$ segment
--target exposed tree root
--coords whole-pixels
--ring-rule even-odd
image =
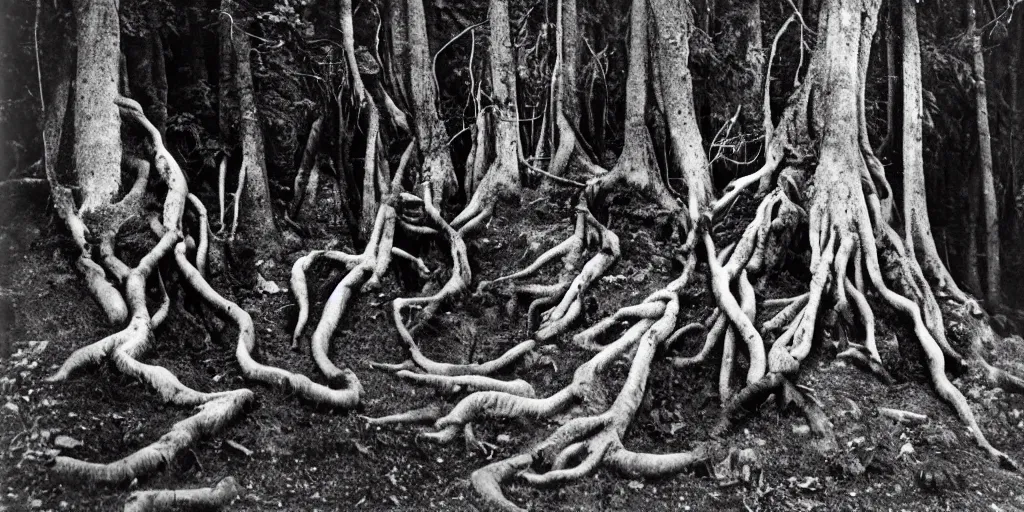
[[[386,195],[379,206],[371,235],[363,253],[359,255],[352,255],[338,251],[315,251],[298,259],[292,267],[291,286],[299,307],[298,319],[293,336],[293,348],[298,348],[298,341],[308,320],[309,308],[308,288],[306,282],[306,272],[315,260],[321,258],[341,263],[349,270],[327,300],[320,320],[311,338],[311,348],[314,359],[321,371],[332,384],[345,385],[350,391],[346,400],[347,408],[358,402],[361,386],[354,372],[336,367],[328,354],[331,339],[340,319],[353,296],[365,287],[372,289],[379,287],[381,278],[390,266],[393,253],[398,253],[417,262],[418,268],[425,269],[424,263],[402,251],[395,251],[393,245],[394,230],[397,217],[395,209],[405,170],[412,155],[413,147],[411,144],[404,154]]]
[[[399,370],[399,375],[445,389],[468,387],[478,389],[499,389],[518,394],[533,395],[533,388],[523,381],[511,383],[484,377],[512,364],[536,345],[532,339],[522,342],[494,360],[482,363],[460,364],[436,362],[424,355],[412,335],[418,325],[423,325],[432,318],[443,303],[463,293],[472,279],[465,244],[460,234],[442,218],[439,211],[433,206],[430,189],[424,189],[422,199],[407,193],[404,197],[408,202],[421,205],[429,218],[444,234],[450,244],[453,266],[449,280],[433,295],[424,297],[398,298],[392,302],[393,319],[398,333],[410,352],[411,360],[398,365],[374,364],[377,369]],[[411,308],[423,308],[417,318],[417,326],[408,327],[402,312]],[[412,373],[411,369],[422,370],[426,374]]]
[[[460,402],[451,413],[437,421],[436,427],[443,428],[484,417],[516,417],[539,418],[548,417],[580,402],[590,410],[603,408],[599,384],[594,380],[613,361],[632,353],[631,367],[616,399],[602,412],[577,417],[566,422],[546,439],[520,455],[493,463],[474,472],[471,478],[474,486],[491,505],[506,510],[521,510],[504,496],[501,486],[516,475],[532,485],[552,485],[583,477],[604,465],[627,474],[653,477],[676,473],[706,460],[707,452],[703,447],[692,451],[668,454],[636,453],[625,448],[622,439],[645,393],[649,373],[657,350],[673,334],[679,309],[679,293],[687,283],[694,265],[690,264],[682,277],[663,290],[652,295],[645,303],[659,303],[661,312],[639,320],[615,341],[607,345],[589,361],[577,369],[572,384],[546,399],[527,399],[499,393],[475,393]],[[539,464],[548,469],[542,473],[535,472]]]
[[[494,159],[480,181],[469,203],[451,222],[451,226],[464,235],[480,229],[490,220],[496,203],[502,198],[518,194],[519,186],[519,166],[521,151],[519,139],[517,96],[507,0],[490,0],[488,14],[491,33],[490,44],[491,94],[494,107],[489,109],[494,133]],[[477,144],[485,150],[487,144]]]
[[[210,511],[222,509],[244,493],[244,489],[234,478],[229,476],[223,479],[214,487],[178,490],[153,490],[133,492],[129,497],[124,508],[124,512],[151,512],[167,510],[182,511],[190,511],[197,510]]]
[[[588,288],[616,262],[620,254],[618,237],[599,222],[581,201],[577,208],[575,230],[569,238],[542,254],[532,263],[521,271],[489,281],[480,282],[478,292],[504,282],[519,280],[529,277],[557,258],[561,258],[563,269],[556,283],[549,285],[521,285],[513,287],[512,292],[517,295],[526,295],[532,298],[528,310],[529,328],[535,341],[542,343],[551,340],[572,327],[579,318],[583,308],[583,298]],[[580,262],[584,249],[595,243],[601,244],[592,258],[581,267]]]
[[[125,280],[126,295],[133,316],[125,329],[87,347],[77,350],[48,381],[57,382],[66,379],[71,372],[87,364],[93,364],[109,357],[122,372],[145,382],[157,391],[163,401],[182,406],[199,406],[199,413],[174,425],[170,431],[153,444],[119,461],[108,464],[90,463],[59,455],[54,462],[54,471],[65,476],[69,475],[94,483],[116,484],[128,482],[135,478],[145,476],[166,466],[176,455],[202,438],[216,433],[238,416],[253,398],[253,393],[247,389],[213,393],[198,392],[184,385],[166,368],[146,364],[137,360],[148,348],[153,339],[152,330],[155,323],[146,303],[146,281],[158,264],[176,244],[184,252],[181,224],[187,192],[183,174],[163,145],[159,132],[145,117],[139,105],[133,101],[122,99],[119,103],[123,114],[141,124],[149,133],[154,150],[153,161],[168,190],[164,203],[163,220],[163,234],[159,242],[128,274]]]

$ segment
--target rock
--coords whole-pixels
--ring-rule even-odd
[[[910,455],[915,453],[915,449],[911,443],[907,442],[901,446],[899,452],[898,457],[902,457],[906,455]]]
[[[791,428],[793,433],[801,436],[809,435],[810,431],[810,427],[807,425],[795,425]]]
[[[74,438],[65,435],[61,435],[56,437],[54,441],[54,445],[60,448],[65,449],[74,449],[79,447],[85,444]]]
[[[265,278],[261,274],[257,274],[257,284],[256,289],[260,292],[266,294],[274,294],[281,293],[282,289],[273,281],[263,279]]]

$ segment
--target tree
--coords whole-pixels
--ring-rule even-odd
[[[771,57],[763,82],[764,162],[717,191],[708,154],[717,142],[697,122],[695,62],[705,50],[694,34],[712,29],[718,11],[730,14],[730,23],[754,27],[750,39],[732,49],[748,69],[761,69],[761,3],[703,1],[696,22],[688,4],[667,0],[630,0],[621,112],[621,152],[608,170],[595,158],[579,124],[595,115],[579,96],[582,68],[599,65],[598,51],[580,49],[588,20],[575,0],[553,2],[554,25],[543,23],[534,40],[546,42],[541,88],[533,88],[520,44],[533,23],[520,2],[489,0],[486,6],[488,72],[478,89],[470,57],[468,91],[441,88],[430,37],[438,38],[422,0],[390,0],[385,12],[338,0],[329,9],[339,33],[327,73],[309,75],[321,92],[304,144],[293,143],[298,171],[271,169],[264,148],[275,140],[263,131],[272,113],[262,113],[273,73],[297,69],[302,58],[274,57],[273,49],[309,42],[290,2],[245,5],[220,1],[216,121],[219,141],[204,149],[211,169],[217,164],[222,233],[228,168],[240,163],[230,229],[225,239],[211,238],[206,209],[191,185],[212,181],[199,172],[188,175],[168,146],[173,137],[163,20],[150,12],[141,37],[121,39],[116,1],[75,1],[77,61],[64,61],[44,109],[44,167],[58,212],[73,236],[87,284],[119,331],[74,352],[50,380],[61,382],[84,367],[109,359],[122,372],[147,384],[168,404],[199,408],[151,445],[108,465],[59,456],[53,470],[98,483],[123,484],[158,471],[162,464],[240,417],[256,395],[246,387],[208,394],[185,386],[170,370],[141,361],[159,339],[158,326],[172,313],[169,289],[177,286],[234,326],[237,364],[248,381],[284,389],[325,409],[355,409],[367,393],[355,371],[338,363],[331,344],[359,295],[390,285],[390,272],[406,269],[422,290],[400,293],[390,303],[390,318],[409,360],[370,366],[439,390],[466,392],[454,404],[364,420],[369,424],[432,421],[423,438],[442,443],[464,436],[470,447],[486,447],[472,426],[495,419],[560,420],[560,425],[513,457],[491,461],[470,476],[475,488],[491,507],[519,510],[502,488],[514,479],[537,485],[565,483],[605,467],[648,478],[676,473],[716,456],[713,444],[674,454],[631,451],[627,434],[649,390],[652,367],[665,358],[676,370],[714,363],[721,411],[713,437],[725,436],[771,396],[805,416],[819,447],[838,448],[827,413],[811,391],[798,384],[807,358],[826,338],[883,382],[893,381],[877,345],[875,311],[885,307],[901,313],[924,355],[931,381],[986,453],[1008,468],[1017,464],[988,441],[968,401],[947,375],[947,364],[965,367],[993,387],[1024,392],[1024,381],[989,362],[995,337],[980,306],[956,285],[935,245],[928,206],[923,142],[927,113],[917,2],[900,0],[902,116],[895,116],[895,87],[889,93],[885,139],[900,131],[901,194],[896,194],[871,142],[868,98],[872,47],[882,0],[824,0],[799,4],[772,43],[772,55],[792,22],[817,37],[806,67],[802,54],[777,123],[771,114]],[[291,264],[290,287],[298,307],[291,345],[299,349],[317,301],[309,281],[320,262],[342,267],[307,341],[322,381],[255,361],[257,329],[249,312],[215,289],[226,279],[206,278],[211,246],[248,249],[267,261],[280,261],[285,228],[304,236],[321,178],[331,172],[322,151],[338,152],[332,175],[361,247],[312,246]],[[587,318],[587,299],[623,253],[611,220],[611,196],[635,193],[630,210],[668,221],[682,272],[655,292],[573,333]],[[439,361],[423,353],[416,339],[443,309],[468,295],[509,297],[507,312],[525,313],[528,336],[489,361]],[[571,233],[517,272],[474,283],[473,238],[487,229],[503,203],[529,197],[529,208],[548,208],[569,196]],[[985,213],[988,306],[999,303],[999,248],[984,70],[975,11],[968,8]],[[589,353],[563,388],[543,398],[524,380],[501,377],[520,360],[563,338]],[[146,198],[159,204],[142,258],[130,266],[116,241],[121,227],[145,213]],[[524,144],[520,129],[527,90],[543,90],[542,135]],[[763,299],[780,272],[807,264],[807,291],[792,297]],[[685,301],[699,292],[702,274],[716,309],[704,319],[686,321]],[[61,152],[72,152],[82,207],[58,172]],[[703,333],[703,347],[693,356],[663,356],[677,339]],[[967,354],[948,341],[944,314],[973,333]],[[235,484],[198,491],[199,500],[230,501]],[[293,183],[284,223],[277,224],[274,201],[284,202],[279,183]],[[453,97],[474,107],[462,120],[442,106]],[[473,56],[479,24],[466,24],[442,49],[469,32]],[[121,51],[130,71],[125,98],[118,87]],[[611,367],[622,359],[629,365],[624,379],[616,382]],[[467,204],[454,213],[460,171]],[[732,245],[722,224],[742,224]],[[384,34],[359,21],[372,18],[387,26]],[[678,193],[663,176],[682,176]],[[606,8],[626,12],[626,2],[609,2]],[[467,151],[453,142],[468,132]],[[556,260],[562,267],[546,275],[541,271]],[[896,70],[895,34],[888,56]],[[174,497],[138,495],[136,502]],[[336,127],[336,141],[321,134]],[[127,187],[122,167],[135,178]]]
[[[1001,302],[1000,282],[1001,278],[1000,259],[1000,244],[998,222],[998,216],[993,173],[991,138],[989,127],[988,104],[984,57],[982,51],[981,33],[977,28],[975,4],[967,4],[968,18],[968,31],[972,42],[973,74],[976,109],[977,134],[979,151],[978,170],[980,177],[984,215],[986,278],[986,287],[985,292],[988,303],[992,307],[998,306]]]

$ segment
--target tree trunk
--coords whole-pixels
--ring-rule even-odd
[[[409,47],[407,29],[407,24],[404,22],[407,10],[406,0],[388,0],[388,25],[390,37],[391,51],[389,62],[390,66],[390,74],[398,101],[404,106],[408,104],[409,99],[408,95],[410,74],[402,72],[409,68]]]
[[[491,97],[493,108],[491,117],[494,135],[494,159],[481,180],[469,203],[452,221],[451,225],[463,234],[479,229],[491,218],[495,204],[499,198],[518,193],[520,184],[519,175],[520,142],[519,137],[516,77],[512,48],[507,0],[490,0],[488,16],[491,33],[489,49],[491,77]],[[478,145],[479,149],[486,150],[486,144]],[[410,5],[419,0],[409,0]]]
[[[119,111],[114,101],[118,96],[120,45],[120,31],[116,0],[75,0],[75,10],[77,29],[77,67],[74,116],[75,136],[75,166],[82,195],[82,209],[86,214],[112,203],[120,188],[121,148]]]
[[[928,212],[923,159],[922,138],[923,100],[922,95],[920,46],[917,23],[916,0],[901,0],[902,12],[903,56],[901,81],[903,85],[903,118],[902,153],[905,236],[907,246],[920,263],[925,274],[943,288],[954,294],[960,301],[966,298],[956,285],[939,256],[932,232]],[[894,28],[890,27],[888,38],[894,38]],[[891,82],[896,77],[889,77]]]
[[[494,118],[495,134],[495,162],[482,180],[485,184],[491,175],[507,187],[518,187],[518,159],[519,153],[517,93],[517,81],[513,63],[513,55],[508,6],[508,0],[490,0],[488,15],[491,33],[490,46],[490,57],[492,100],[497,112]]]
[[[442,211],[441,205],[454,192],[456,183],[454,168],[448,148],[447,133],[437,111],[437,92],[433,78],[432,63],[426,24],[426,16],[422,0],[407,0],[407,28],[409,55],[410,92],[413,108],[413,115],[422,168],[421,180],[429,183],[432,191],[432,197],[436,208]]]
[[[261,256],[271,255],[279,248],[280,239],[271,202],[265,161],[263,132],[255,100],[254,89],[249,57],[250,51],[249,36],[244,25],[240,25],[232,31],[235,67],[235,83],[238,93],[242,155],[240,179],[244,181],[244,188],[240,200],[241,207],[239,211],[239,238]],[[236,16],[235,22],[240,23]]]
[[[971,291],[979,296],[984,296],[985,289],[982,285],[979,257],[979,243],[978,228],[981,204],[980,178],[975,164],[971,170],[968,180],[968,188],[967,192],[968,202],[966,225],[967,231],[965,254],[965,279],[966,285]]]
[[[1000,278],[1001,280],[999,230],[993,171],[993,166],[985,74],[985,66],[982,48],[981,32],[977,28],[976,13],[973,2],[968,2],[968,28],[972,41],[972,49],[979,150],[979,171],[981,179],[985,234],[986,287],[985,294],[989,308],[999,305],[1001,301]]]
[[[713,192],[709,165],[704,149],[694,107],[692,80],[689,68],[689,39],[693,25],[687,8],[682,4],[668,0],[650,0],[657,27],[657,53],[661,80],[660,87],[664,100],[664,108],[674,165],[683,172],[688,189],[688,206],[689,220],[694,223],[713,198]]]

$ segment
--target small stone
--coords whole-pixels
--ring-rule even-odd
[[[909,455],[915,453],[915,449],[911,443],[907,442],[901,446],[898,457],[901,457],[905,455]]]
[[[80,441],[67,435],[61,435],[56,437],[54,444],[56,446],[63,449],[71,449],[78,448],[84,444]]]
[[[792,428],[792,433],[803,436],[804,435],[808,435],[810,432],[810,427],[807,425],[794,425]]]
[[[511,436],[507,434],[499,434],[496,438],[497,442],[504,444],[508,444],[511,440]]]
[[[257,291],[267,294],[274,294],[281,293],[281,288],[273,281],[264,279],[261,274],[257,274]]]
[[[42,500],[40,499],[32,499],[30,503],[31,508],[35,509],[36,508],[41,508],[42,506]]]

